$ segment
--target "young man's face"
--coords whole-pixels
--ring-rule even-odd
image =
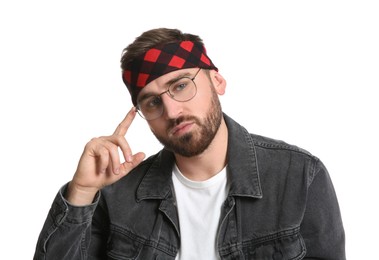
[[[212,141],[220,125],[222,118],[222,113],[218,95],[224,93],[226,83],[222,76],[215,71],[210,71],[210,76],[208,76],[206,71],[201,69],[194,79],[197,89],[196,95],[190,100],[185,102],[179,102],[173,99],[166,93],[161,96],[163,104],[163,112],[161,116],[156,119],[148,121],[149,126],[156,137],[166,148],[182,156],[191,157],[201,154],[209,145]],[[184,76],[191,78],[194,77],[199,68],[193,68],[189,69],[183,69],[168,73],[151,82],[143,88],[139,94],[139,97],[149,95],[158,95],[163,92],[166,91],[172,80]]]

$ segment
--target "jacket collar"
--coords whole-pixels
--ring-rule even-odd
[[[225,114],[224,117],[228,130],[228,162],[227,169],[230,186],[229,196],[239,196],[261,198],[262,192],[259,178],[258,163],[254,144],[251,136],[246,129]],[[163,148],[159,153],[148,160],[152,159],[152,164],[146,173],[137,190],[137,200],[152,199],[164,199],[170,196],[172,188],[172,170],[175,160],[173,153]]]
[[[247,197],[262,198],[262,191],[259,178],[258,162],[254,143],[252,137],[246,129],[225,114],[224,117],[228,130],[228,164],[227,168],[230,186],[229,196],[242,196]]]

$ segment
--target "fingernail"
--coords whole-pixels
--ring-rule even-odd
[[[132,162],[133,159],[132,156],[128,155],[130,156],[127,156],[127,160],[128,162]]]
[[[115,174],[119,174],[120,169],[118,168],[115,169]]]

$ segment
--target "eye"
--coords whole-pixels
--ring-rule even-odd
[[[142,107],[146,110],[152,110],[158,108],[162,103],[161,97],[159,96],[151,96],[143,101]]]
[[[191,80],[188,78],[184,78],[175,83],[170,86],[170,92],[174,95],[179,92],[183,91],[190,83]]]

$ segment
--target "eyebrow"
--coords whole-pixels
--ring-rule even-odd
[[[190,77],[192,73],[191,73],[187,71],[188,72],[183,72],[179,74],[175,77],[164,84],[166,87],[167,85],[167,87],[176,82],[184,77]]]

